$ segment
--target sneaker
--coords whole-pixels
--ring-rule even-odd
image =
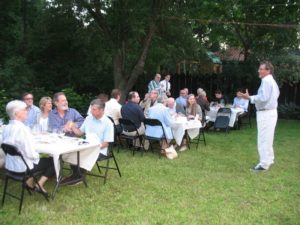
[[[250,169],[250,171],[255,172],[260,172],[267,171],[267,169],[263,168],[263,167],[259,165],[257,166],[256,166]]]
[[[178,150],[181,152],[187,150],[187,146],[183,146]]]

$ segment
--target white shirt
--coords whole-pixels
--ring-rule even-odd
[[[8,125],[4,129],[2,135],[2,142],[8,144],[16,146],[23,156],[30,169],[33,169],[34,165],[39,163],[39,154],[35,150],[32,133],[31,135],[29,128],[21,122],[17,120],[10,120]],[[21,158],[17,156],[13,156],[7,155],[5,165],[5,167],[9,170],[17,172],[26,172],[26,167]]]
[[[42,132],[44,132],[48,131],[48,117],[45,118],[41,117],[39,119],[39,124]]]
[[[245,113],[246,112],[248,111],[249,100],[247,99],[236,97],[234,98],[233,107],[238,107],[243,109]]]
[[[163,93],[170,92],[171,86],[170,82],[165,80],[161,80],[163,81],[160,81],[159,85],[160,85],[161,92]]]
[[[110,117],[113,118],[114,122],[116,125],[119,124],[119,120],[121,117],[121,105],[115,98],[111,98],[108,102],[105,103],[105,109],[104,111],[105,115]]]
[[[271,73],[263,78],[262,79],[260,87],[259,87],[257,95],[250,96],[250,99],[251,103],[255,104],[257,110],[266,110],[277,109],[278,104],[277,100],[280,94],[278,86]]]

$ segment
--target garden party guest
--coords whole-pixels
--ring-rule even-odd
[[[239,96],[239,93],[241,93],[244,91],[240,88],[238,88],[236,92],[236,97],[234,99],[232,107],[235,108],[239,108],[243,109],[244,112],[247,112],[248,110],[249,100],[247,99],[245,99]]]
[[[209,102],[207,98],[206,93],[202,88],[198,88],[197,91],[197,95],[196,99],[198,106],[199,104],[202,110],[202,117],[204,120],[206,116],[205,111],[210,111]]]
[[[228,105],[228,98],[225,96],[223,94],[221,90],[217,89],[215,92],[215,97],[213,101],[215,106],[216,105],[222,107],[224,107],[227,103]]]
[[[273,65],[270,62],[266,61],[265,62],[261,62],[258,70],[259,76],[261,80],[261,84],[258,90],[257,95],[250,96],[247,89],[245,93],[239,92],[237,96],[250,100],[251,104],[255,104],[256,109],[257,131],[258,129],[257,137],[257,141],[259,157],[259,162],[251,171],[267,171],[274,162],[274,156],[273,143],[276,124],[278,115],[277,114],[278,99],[280,92],[277,84],[272,74],[274,69]]]
[[[33,104],[33,100],[34,100],[33,94],[29,92],[25,92],[22,96],[22,100],[26,103],[26,109],[28,113],[27,119],[24,122],[25,125],[31,127],[31,129],[34,125],[38,124],[38,119],[40,116],[41,111],[40,110],[38,107]]]
[[[99,151],[100,157],[103,156],[103,157],[107,156],[107,152],[109,144],[109,143],[114,141],[114,129],[113,124],[108,117],[104,115],[105,109],[105,103],[103,102],[99,99],[96,99],[91,102],[91,113],[92,115],[86,117],[86,118],[80,128],[77,127],[74,123],[71,128],[74,133],[78,136],[94,134],[96,135],[99,141]],[[94,158],[95,162],[96,162],[97,158]]]
[[[105,109],[104,111],[105,115],[111,117],[114,121],[115,125],[117,125],[119,124],[119,120],[121,117],[121,109],[122,105],[119,102],[121,98],[121,91],[118,89],[113,89],[111,92],[111,96],[110,100],[105,103]]]
[[[168,74],[164,77],[164,80],[160,81],[160,88],[162,97],[166,98],[170,96],[171,96],[171,91],[170,93],[171,87],[171,85],[169,81],[170,81],[171,76],[172,75]]]
[[[173,138],[173,136],[171,128],[172,123],[174,122],[169,112],[167,107],[164,105],[165,101],[165,99],[161,97],[160,96],[157,100],[157,104],[149,109],[149,118],[158,120],[162,123],[163,129],[164,129],[167,141],[170,142]],[[163,130],[158,126],[146,126],[146,128],[145,135],[153,137],[160,138],[164,135]],[[167,144],[164,140],[161,146],[163,148],[161,149],[166,149],[168,146],[168,142]]]
[[[194,94],[190,94],[188,97],[187,101],[186,114],[187,118],[190,119],[197,119],[201,121],[202,121],[202,112],[201,107],[197,104],[196,99]]]
[[[185,114],[185,110],[187,102],[187,99],[186,90],[182,89],[181,91],[180,89],[180,96],[176,98],[176,112],[179,113]]]
[[[26,185],[28,189],[36,191],[45,195],[49,195],[48,194],[44,186],[46,181],[51,177],[55,175],[53,160],[51,157],[47,158],[40,158],[39,154],[40,153],[36,152],[35,146],[33,141],[33,137],[28,127],[24,125],[24,121],[27,119],[28,113],[27,105],[22,101],[17,100],[13,100],[8,103],[6,107],[6,111],[10,119],[9,123],[4,129],[2,135],[2,142],[8,144],[16,146],[23,156],[31,172],[34,173],[38,171],[43,171],[38,183],[41,189],[37,186],[35,186],[33,178],[29,177],[26,181]],[[5,161],[5,166],[8,170],[21,173],[26,171],[27,169],[21,158],[19,156],[15,156],[7,155]]]
[[[139,104],[144,111],[145,116],[147,117],[148,115],[149,108],[157,104],[157,101],[159,94],[157,90],[151,90],[151,92],[145,94],[145,98],[139,103],[141,104]]]
[[[52,101],[51,97],[42,97],[40,100],[39,104],[41,112],[39,119],[39,124],[42,132],[48,131],[48,117],[49,113],[52,109]]]
[[[77,127],[81,126],[84,120],[84,119],[81,115],[76,109],[70,108],[68,106],[68,102],[66,96],[64,92],[58,92],[54,94],[53,98],[54,104],[56,108],[49,112],[48,119],[48,126],[50,131],[54,131],[56,130],[65,132],[66,136],[76,136],[71,128],[75,122]],[[66,183],[70,180],[74,181],[74,184],[78,182],[82,182],[82,174],[84,175],[85,174],[85,170],[81,168],[80,167],[81,175],[78,171],[78,165],[74,165],[70,165],[72,172],[71,176],[62,181],[62,183]]]
[[[174,98],[173,97],[169,97],[167,100],[167,107],[169,112],[171,116],[174,115],[176,115],[176,103]]]
[[[161,75],[158,73],[157,72],[153,80],[150,81],[148,85],[148,90],[149,94],[152,90],[154,90],[158,91],[159,96],[161,94],[160,83]]]

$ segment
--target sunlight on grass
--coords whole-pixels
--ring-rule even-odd
[[[105,186],[103,180],[95,177],[88,177],[88,189],[83,185],[61,188],[54,199],[47,203],[37,193],[32,196],[25,195],[22,215],[17,216],[17,202],[8,197],[4,206],[0,211],[0,224],[140,224],[231,224],[271,224],[300,224],[300,146],[299,135],[300,121],[282,121],[278,123],[275,140],[275,163],[268,172],[258,173],[251,173],[248,169],[257,163],[256,136],[256,128],[243,127],[241,131],[232,131],[228,134],[220,133],[207,133],[207,147],[202,143],[197,151],[194,144],[191,149],[181,153],[177,159],[173,161],[163,158],[159,159],[157,154],[147,153],[142,157],[138,154],[133,157],[130,151],[123,149],[116,154],[122,173],[121,179],[115,171],[109,171],[109,177]],[[53,187],[54,181],[49,181],[47,187],[50,191]],[[3,181],[1,181],[1,193],[3,188]]]

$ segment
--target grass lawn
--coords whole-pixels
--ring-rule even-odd
[[[281,224],[300,225],[300,121],[292,121],[280,120],[277,127],[275,141],[275,163],[268,172],[256,173],[250,172],[249,168],[255,165],[258,159],[256,144],[256,128],[243,127],[240,131],[232,131],[227,136],[223,133],[207,133],[207,144],[205,148],[202,142],[197,151],[194,144],[191,149],[179,154],[178,158],[172,161],[164,158],[159,159],[157,154],[147,153],[142,157],[138,154],[133,157],[129,151],[123,150],[116,154],[122,173],[122,178],[119,178],[116,171],[109,171],[109,177],[105,186],[103,180],[95,177],[88,177],[88,189],[83,185],[61,188],[54,199],[48,203],[35,193],[30,197],[26,192],[22,213],[19,217],[17,203],[14,199],[7,197],[4,207],[0,211],[0,224],[102,224],[106,225],[115,224],[135,224],[139,225],[158,224],[226,224],[231,225],[252,224],[264,224],[268,225]],[[50,181],[47,185],[48,190],[53,189],[54,181]],[[0,192],[2,197],[3,183],[1,179]]]

